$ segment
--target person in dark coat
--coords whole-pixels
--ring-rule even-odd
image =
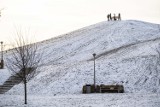
[[[121,14],[119,12],[118,16],[118,20],[121,20]]]
[[[115,13],[113,17],[114,21],[116,21],[116,17]]]
[[[109,19],[112,20],[112,17],[110,12],[109,17]]]
[[[109,13],[107,16],[108,22],[109,20]]]

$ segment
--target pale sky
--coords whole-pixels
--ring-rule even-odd
[[[17,29],[23,28],[27,29],[31,29],[32,33],[36,36],[37,41],[39,41],[57,36],[61,34],[64,34],[71,31],[93,24],[103,21],[107,21],[106,15],[109,13],[115,14],[121,13],[122,20],[140,20],[160,24],[160,0],[0,0],[0,9],[4,9],[0,12],[2,13],[0,19],[0,41],[4,41],[7,45],[8,39],[9,39],[14,36],[13,32]]]

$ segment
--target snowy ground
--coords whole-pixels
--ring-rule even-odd
[[[24,105],[23,96],[17,95],[0,95],[0,107],[160,107],[160,94],[137,94],[129,93],[127,94],[91,94],[65,95],[47,96],[39,96],[29,95],[28,98],[28,104],[26,105]]]
[[[6,69],[0,69],[0,85],[4,85],[3,84],[11,75],[11,73]]]

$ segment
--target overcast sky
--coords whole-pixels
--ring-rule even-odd
[[[140,20],[160,24],[160,0],[0,0],[0,9],[4,9],[0,12],[2,12],[2,16],[0,18],[0,41],[2,41],[7,42],[9,38],[13,37],[14,36],[13,32],[17,29],[23,28],[28,29],[30,29],[33,34],[35,35],[37,40],[42,40],[54,37],[55,36],[62,34],[93,24],[103,21],[107,20],[106,15],[109,13],[117,13],[115,14],[121,13],[122,20],[129,20],[127,19]]]

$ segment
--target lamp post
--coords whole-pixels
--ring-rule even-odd
[[[3,56],[3,41],[0,42],[1,44],[1,69],[5,68],[4,67]]]
[[[95,72],[95,58],[96,54],[95,53],[93,54],[94,60],[94,93],[96,90],[96,85]]]

